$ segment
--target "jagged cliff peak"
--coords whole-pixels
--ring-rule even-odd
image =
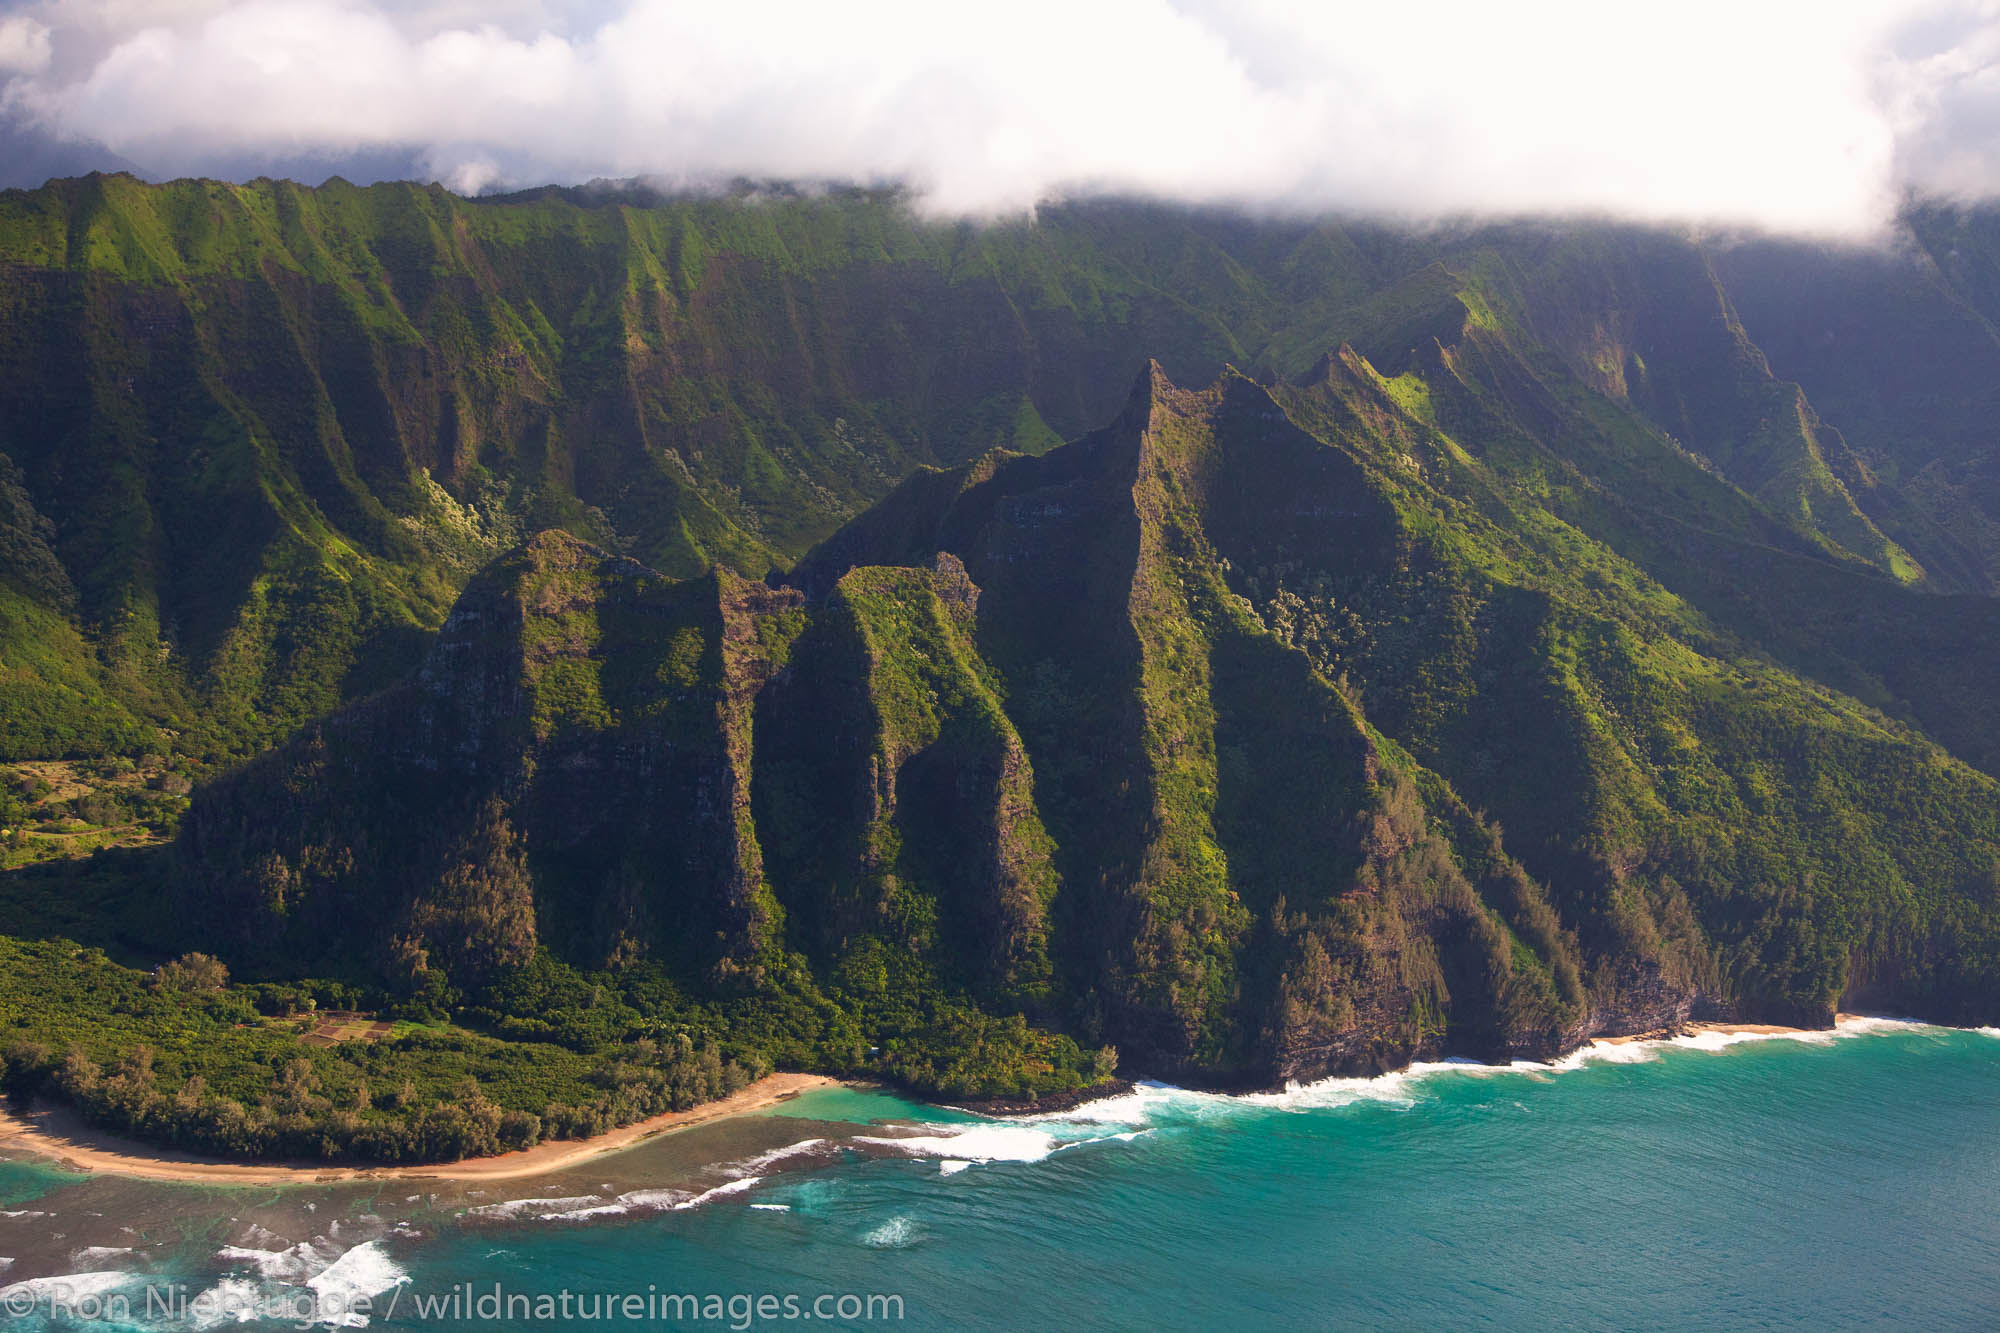
[[[182,839],[196,887],[268,931],[312,930],[336,942],[358,898],[430,967],[493,967],[539,943],[585,961],[658,960],[693,988],[773,986],[772,977],[922,977],[965,1003],[1025,1013],[1086,1043],[1114,1042],[1137,1070],[1236,1084],[1389,1066],[1424,1054],[1549,1055],[1596,1033],[1672,1025],[1696,1010],[1819,1019],[1847,987],[1977,986],[1909,968],[1892,909],[1851,959],[1800,963],[1817,928],[1746,871],[1717,871],[1686,783],[1763,772],[1804,688],[1730,651],[1717,629],[1605,553],[1594,581],[1564,573],[1576,540],[1560,527],[1508,526],[1482,462],[1453,441],[1434,402],[1343,345],[1306,386],[1264,386],[1231,370],[1191,391],[1149,362],[1107,427],[1040,456],[995,450],[955,470],[921,473],[805,556],[780,587],[721,571],[678,582],[563,533],[536,534],[471,581],[419,675],[202,794]],[[1857,711],[1816,719],[1814,737],[1976,802],[1991,780],[1948,767]],[[1972,867],[1980,836],[1946,822],[1923,825],[1927,851]],[[398,877],[366,876],[357,850],[397,838]],[[1781,812],[1785,839],[1809,839],[1813,825]],[[1663,759],[1661,736],[1697,737]]]

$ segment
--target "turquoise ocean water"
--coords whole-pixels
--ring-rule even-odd
[[[332,1319],[367,1293],[370,1328],[574,1326],[1235,1329],[1256,1328],[2000,1328],[2000,1033],[1863,1022],[1836,1036],[1602,1046],[1557,1068],[1442,1066],[1259,1097],[1227,1098],[1155,1087],[1045,1120],[994,1122],[857,1090],[814,1092],[770,1113],[688,1131],[551,1180],[420,1195],[414,1183],[277,1190],[220,1189],[78,1178],[21,1162],[0,1164],[0,1308],[15,1328],[211,1327],[290,1295],[321,1298],[301,1308]],[[165,1289],[187,1303],[146,1310],[143,1294]],[[701,1298],[676,1318],[667,1293]]]

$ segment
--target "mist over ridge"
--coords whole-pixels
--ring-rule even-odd
[[[1364,7],[1119,0],[1086,7],[1033,3],[999,17],[889,2],[835,10],[774,0],[715,10],[662,1],[384,5],[371,0],[202,0],[110,7],[32,0],[0,19],[0,153],[9,186],[131,162],[145,175],[436,180],[462,193],[638,176],[686,185],[754,178],[901,184],[926,212],[950,216],[1017,215],[1046,200],[1120,194],[1294,216],[1322,212],[1411,220],[1549,214],[1734,226],[1853,240],[1879,237],[1910,196],[1970,202],[1993,194],[1995,18],[1978,4],[1691,6],[1610,14],[1581,4],[1519,12],[1454,3],[1413,22]]]

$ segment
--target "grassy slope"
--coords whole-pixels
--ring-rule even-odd
[[[1227,1080],[1378,1065],[1438,1047],[1525,1052],[1704,1005],[1817,1020],[1844,989],[1940,1015],[1981,1015],[1993,994],[1996,733],[1983,666],[1999,640],[1975,504],[1983,463],[1952,436],[1952,483],[1908,483],[1879,427],[1924,387],[1836,394],[1841,361],[1796,357],[1813,397],[1774,377],[1755,338],[1785,312],[1742,259],[1655,234],[1517,229],[1422,237],[1101,204],[980,229],[919,223],[888,197],[683,202],[557,191],[473,204],[435,190],[90,180],[0,196],[0,651],[5,757],[166,748],[209,761],[253,752],[428,657],[429,667],[211,789],[185,836],[197,910],[290,932],[326,966],[522,1040],[543,1040],[608,990],[639,1025],[694,1004],[757,1057],[884,1071],[953,1091],[1066,1087],[1099,1068],[1080,1046],[1115,1039],[1140,1066]],[[782,562],[909,476],[793,571],[810,600],[729,574]],[[1977,264],[1933,280],[1958,323],[1980,320]],[[1238,376],[1188,394],[1224,361],[1313,375],[1268,394]],[[1160,354],[1116,424],[1068,450],[1050,444],[1107,417],[1147,352]],[[553,526],[639,557],[665,575],[550,534]],[[29,904],[22,930],[89,921]]]
[[[1991,910],[1977,896],[1992,859],[2000,788],[1919,734],[1852,698],[1787,672],[1625,560],[1541,508],[1509,477],[1400,404],[1396,387],[1351,362],[1315,385],[1280,396],[1301,423],[1354,455],[1394,511],[1390,538],[1274,559],[1268,548],[1242,558],[1245,590],[1328,668],[1348,674],[1377,722],[1506,826],[1509,846],[1554,890],[1556,904],[1592,953],[1659,958],[1680,979],[1780,1013],[1824,1015],[1846,984],[1892,975],[1932,1006],[1977,1005]],[[1965,916],[1953,963],[1928,976],[1904,975],[1903,958],[1930,950],[1931,923]]]
[[[754,575],[790,560],[922,464],[952,465],[996,446],[1035,454],[1104,420],[1147,355],[1187,382],[1204,383],[1226,362],[1295,374],[1345,339],[1391,374],[1470,324],[1503,340],[1540,392],[1597,421],[1596,437],[1544,438],[1532,409],[1523,420],[1559,469],[1628,506],[1674,484],[1634,440],[1664,433],[1730,495],[1680,518],[1707,528],[1720,509],[1822,565],[1871,567],[1945,588],[1984,588],[1988,545],[1972,509],[1941,516],[1938,485],[1877,477],[1788,383],[1772,378],[1754,337],[1782,326],[1754,281],[1752,323],[1739,323],[1730,285],[1746,266],[1662,235],[1586,228],[1416,236],[1354,225],[1251,223],[1219,215],[1113,203],[1052,208],[1030,221],[976,227],[922,222],[884,194],[712,201],[552,190],[475,203],[420,187],[138,181],[97,176],[0,196],[0,440],[27,511],[53,518],[49,544],[75,594],[58,609],[82,637],[29,665],[31,612],[9,607],[6,668],[48,682],[4,742],[17,758],[174,746],[210,759],[243,756],[411,665],[471,570],[527,532],[557,525],[682,577],[719,562]],[[1848,410],[1880,463],[1879,421],[1924,386],[1878,403],[1843,394],[1815,364],[1814,392]],[[1981,462],[1961,458],[1949,495],[1976,495]],[[141,725],[87,725],[122,709]]]
[[[1294,809],[1265,792],[1253,835],[1221,837],[1225,773],[1297,772],[1304,752],[1221,763],[1223,726],[1277,725],[1286,667],[1272,658],[1234,686],[1219,672],[1271,629],[1354,693],[1444,824],[1471,879],[1486,837],[1458,797],[1486,809],[1574,934],[1598,1009],[1646,1008],[1671,992],[1722,1008],[1818,1021],[1849,985],[1946,1013],[1973,1012],[1989,991],[1997,786],[1914,729],[1855,698],[1775,665],[1761,647],[1561,515],[1569,511],[1623,538],[1619,520],[1548,484],[1554,470],[1468,337],[1423,373],[1387,381],[1352,351],[1272,399],[1240,377],[1193,396],[1153,379],[1152,403],[1068,456],[998,462],[955,478],[920,478],[794,572],[810,588],[856,559],[916,559],[927,545],[961,553],[983,588],[984,633],[1041,774],[1070,908],[1111,936],[1094,951],[1079,931],[1080,970],[1132,1011],[1111,1017],[1128,1047],[1226,1064],[1226,1014],[1248,983],[1238,974],[1247,924],[1282,891],[1295,907],[1311,887],[1259,887],[1255,860],[1274,826],[1293,844],[1374,800],[1352,776],[1286,784]],[[1785,530],[1656,437],[1639,436],[1717,516],[1782,539]],[[1336,883],[1357,854],[1337,840],[1303,858]],[[1477,457],[1439,423],[1483,423]],[[1566,951],[1551,949],[1538,965],[1553,983]],[[1070,748],[1097,760],[1072,777]],[[1121,823],[1119,799],[1143,802]]]
[[[213,752],[249,751],[380,677],[350,678],[369,661],[411,662],[416,631],[434,627],[469,571],[527,529],[559,524],[684,575],[718,561],[758,573],[830,530],[919,462],[953,461],[990,442],[1039,451],[1089,419],[1096,369],[1121,377],[1144,345],[1211,367],[1241,349],[1206,306],[1246,304],[1225,264],[1202,293],[1167,296],[1160,275],[1133,276],[1094,230],[922,226],[893,199],[859,195],[773,205],[585,199],[560,193],[474,204],[433,189],[180,182],[158,188],[107,176],[0,197],[1,388],[10,427],[0,441],[38,504],[60,516],[55,548],[77,581],[79,621],[99,639],[98,678]]]
[[[1573,986],[1566,1016],[1553,998],[1553,968],[1573,965],[1557,931],[1540,931],[1518,960],[1523,976],[1541,976],[1547,1006],[1497,994],[1516,969],[1505,918],[1484,906],[1410,784],[1414,763],[1388,757],[1348,704],[1305,658],[1276,641],[1226,585],[1210,533],[1268,519],[1262,438],[1281,416],[1269,398],[1240,378],[1203,395],[1180,392],[1154,367],[1141,381],[1119,423],[1071,449],[1040,459],[990,459],[952,478],[919,478],[793,571],[804,587],[823,586],[855,560],[910,560],[928,544],[961,555],[980,586],[979,640],[1031,755],[1061,874],[1052,941],[1076,1023],[1111,1036],[1143,1065],[1225,1080],[1392,1062],[1437,1045],[1455,986],[1462,1040],[1485,1050],[1532,1047],[1582,1015]],[[1481,842],[1490,869],[1503,878],[1511,862]],[[1518,909],[1540,900],[1523,875]]]

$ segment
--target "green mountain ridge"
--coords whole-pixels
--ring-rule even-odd
[[[1874,366],[1805,347],[1775,374],[1807,374],[1809,398],[1774,374],[1756,337],[1790,338],[1788,317],[1743,251],[1632,228],[1523,226],[1418,234],[1352,222],[1253,223],[1219,214],[1113,203],[1048,207],[1032,221],[979,226],[923,221],[889,193],[739,200],[555,190],[477,202],[414,186],[170,183],[97,176],[0,194],[0,450],[77,596],[55,602],[10,576],[2,601],[24,658],[31,624],[65,618],[84,640],[41,656],[31,681],[47,721],[5,729],[12,757],[132,751],[143,733],[210,761],[245,756],[413,665],[471,572],[529,532],[557,525],[681,578],[719,561],[754,574],[789,563],[920,465],[952,466],[997,445],[1036,453],[1103,422],[1147,355],[1188,383],[1205,383],[1227,363],[1290,379],[1345,340],[1391,377],[1426,376],[1436,346],[1483,358],[1504,343],[1509,409],[1537,437],[1556,403],[1586,396],[1597,440],[1539,439],[1555,455],[1538,484],[1594,483],[1630,505],[1656,466],[1708,476],[1674,479],[1677,519],[1950,593],[1994,587],[1994,467],[1975,418],[1936,405],[1987,393],[1976,355],[1928,368],[1898,344],[1878,402],[1853,397]],[[1967,348],[1991,344],[1976,268],[1962,279],[1792,246],[1784,262],[1834,264],[1827,288],[1874,300]],[[1914,440],[1879,428],[1885,411],[1925,422]],[[1820,400],[1856,408],[1823,421]]]
[[[327,977],[378,1004],[604,1060],[675,1025],[739,1061],[874,1073],[951,1096],[1048,1097],[1123,1071],[1233,1088],[1390,1067],[1444,1052],[1532,1059],[1701,1016],[1826,1025],[1839,1004],[1990,1023],[2000,1005],[2000,730],[1988,664],[2000,649],[2000,469],[1986,425],[2000,309],[2000,215],[1915,208],[1899,250],[1851,251],[1589,224],[1523,223],[1424,232],[1100,201],[982,226],[922,220],[892,193],[675,200],[628,188],[463,200],[436,189],[86,179],[0,197],[0,760],[168,753],[208,774],[171,847],[0,877],[0,933],[70,934],[107,892],[99,936],[144,956],[200,947],[273,984]],[[556,1126],[616,1121],[638,1103],[570,1091],[497,1103]]]
[[[1701,1014],[1824,1025],[1854,995],[1937,1016],[1981,1017],[1994,995],[2000,785],[1885,717],[1757,659],[1608,550],[1585,591],[1563,585],[1586,544],[1556,522],[1518,513],[1505,529],[1470,509],[1486,469],[1399,403],[1393,386],[1346,348],[1306,384],[1267,389],[1232,372],[1202,393],[1177,389],[1154,364],[1114,425],[1044,456],[994,454],[949,474],[922,474],[813,552],[775,589],[721,572],[676,584],[562,534],[544,533],[474,582],[420,674],[197,794],[180,845],[186,911],[240,931],[238,949],[337,962],[376,949],[392,985],[525,964],[540,941],[585,968],[654,957],[693,992],[809,976],[835,991],[863,959],[979,1009],[1010,1011],[1122,1053],[1127,1069],[1236,1086],[1388,1067],[1443,1051],[1548,1058],[1594,1034],[1653,1030]]]

